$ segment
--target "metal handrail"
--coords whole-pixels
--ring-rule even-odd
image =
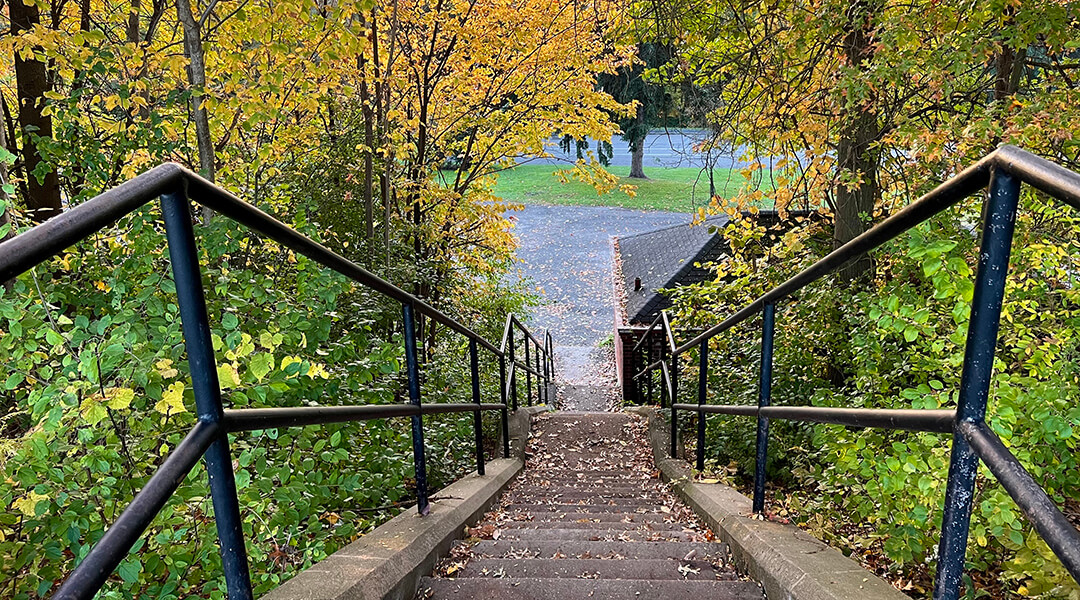
[[[953,438],[934,596],[934,600],[956,600],[960,594],[978,462],[983,461],[1071,574],[1080,583],[1080,533],[985,423],[987,400],[1021,183],[1025,183],[1080,211],[1080,175],[1016,147],[1004,145],[895,214],[768,291],[732,315],[682,344],[670,348],[668,357],[652,363],[634,377],[640,387],[643,377],[651,398],[652,372],[659,366],[668,388],[673,399],[680,354],[699,347],[698,404],[671,403],[671,456],[675,457],[678,435],[678,411],[698,412],[697,469],[704,468],[706,414],[750,415],[758,419],[753,511],[764,512],[769,419],[952,434]],[[990,191],[984,203],[984,220],[957,408],[953,410],[897,410],[770,406],[775,312],[776,306],[804,287],[819,280],[986,187]],[[762,345],[757,406],[706,405],[709,339],[760,313],[762,317]],[[674,337],[665,313],[661,313],[634,347],[635,356],[662,321],[667,343],[673,344]]]
[[[507,392],[512,389],[516,411],[516,370],[529,369],[536,374],[538,385],[551,383],[539,368],[516,364],[512,336],[509,354],[453,318],[300,233],[266,213],[175,163],[160,165],[0,244],[0,280],[10,280],[155,199],[160,199],[199,420],[180,444],[170,453],[144,487],[53,595],[54,599],[90,599],[97,593],[201,457],[206,460],[229,600],[252,600],[252,591],[228,438],[228,433],[257,429],[359,421],[408,416],[412,421],[414,465],[418,511],[424,516],[429,511],[422,414],[473,412],[476,443],[477,473],[485,475],[480,412],[500,410],[504,457],[509,457]],[[191,217],[191,199],[364,286],[402,303],[409,404],[227,410],[223,408]],[[416,342],[416,312],[465,336],[469,342],[472,403],[421,404]],[[489,350],[499,361],[501,403],[481,403],[478,348]],[[513,323],[536,347],[537,364],[552,361],[548,352],[514,315],[508,315],[508,323]]]
[[[517,368],[526,373],[526,404],[531,406],[533,393],[532,380],[533,375],[537,378],[536,398],[538,403],[549,403],[550,381],[553,370],[539,365],[542,356],[544,365],[553,360],[553,348],[548,345],[547,340],[550,340],[550,331],[545,331],[545,343],[541,344],[531,333],[528,329],[513,313],[509,313],[506,318],[501,343],[499,348]],[[516,355],[516,341],[514,333],[515,329],[522,332],[522,344],[525,349],[526,357],[526,363],[518,361]],[[528,365],[530,348],[536,348],[537,365]],[[512,392],[514,409],[517,410],[517,392],[515,386]],[[511,381],[516,382],[515,378],[511,375]]]

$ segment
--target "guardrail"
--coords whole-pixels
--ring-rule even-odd
[[[429,512],[422,415],[471,411],[474,415],[477,472],[484,475],[481,411],[500,411],[504,457],[509,457],[507,395],[513,396],[513,410],[517,410],[517,370],[527,372],[526,402],[532,403],[532,376],[537,377],[536,400],[546,400],[554,368],[550,333],[540,343],[514,315],[508,315],[502,344],[499,348],[453,318],[296,231],[262,211],[175,163],[161,165],[0,244],[0,281],[10,280],[155,199],[160,198],[195,398],[198,421],[53,596],[57,600],[92,599],[200,458],[205,458],[229,600],[249,600],[253,598],[228,438],[229,432],[406,417],[411,418],[417,509],[422,516]],[[192,222],[191,199],[379,293],[401,303],[409,404],[249,409],[225,409],[222,402]],[[422,404],[416,344],[415,313],[426,316],[469,339],[472,403]],[[478,348],[482,347],[494,355],[500,364],[500,403],[481,403]],[[515,330],[522,332],[526,362],[515,360]]]
[[[666,314],[659,315],[634,347],[635,357],[648,365],[633,377],[652,400],[652,372],[661,369],[660,405],[671,402],[671,456],[675,457],[678,434],[678,411],[698,412],[697,469],[703,469],[706,414],[750,415],[758,418],[753,509],[758,514],[764,511],[769,419],[774,418],[794,421],[953,434],[934,595],[934,600],[956,600],[960,595],[976,476],[981,458],[1071,574],[1080,583],[1080,534],[1046,493],[984,422],[1021,182],[1027,184],[1080,211],[1080,175],[1016,147],[1003,146],[901,210],[766,293],[720,323],[679,345]],[[796,292],[988,186],[989,193],[983,207],[982,235],[957,406],[955,410],[897,410],[770,406],[776,305]],[[762,317],[758,406],[706,405],[709,339],[760,313]],[[698,347],[699,375],[696,404],[678,403],[678,357]],[[661,335],[658,360],[651,362],[654,335]],[[638,356],[643,345],[647,355]]]

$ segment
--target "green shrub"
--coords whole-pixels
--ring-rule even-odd
[[[0,298],[0,353],[4,433],[0,447],[0,594],[10,599],[46,596],[85,555],[194,423],[192,393],[164,237],[154,210],[145,209],[20,278]],[[402,344],[399,329],[400,308],[290,251],[263,241],[222,217],[198,232],[200,258],[223,394],[228,407],[268,407],[371,404],[403,401]],[[343,425],[257,431],[230,437],[255,593],[259,595],[395,514],[381,507],[407,502],[413,495],[411,440],[407,418]],[[202,465],[195,468],[103,590],[101,598],[225,597],[208,486]],[[425,417],[431,483],[442,486],[472,466],[472,415]],[[454,341],[432,349],[425,392],[444,380],[461,379],[466,363],[444,360],[441,353],[460,350]],[[469,400],[465,387],[459,385],[424,400]],[[317,231],[300,213],[293,225],[311,236]],[[485,388],[490,393],[498,374],[486,365]],[[498,329],[487,313],[474,315],[483,328]]]
[[[977,245],[978,202],[971,200],[875,251],[875,277],[865,284],[844,285],[830,279],[812,285],[778,307],[773,392],[774,404],[890,408],[935,408],[955,406],[966,339]],[[1074,508],[1080,495],[1080,466],[1076,450],[1080,432],[1080,248],[1080,221],[1074,212],[1028,192],[1018,221],[990,395],[988,423],[1059,505]],[[869,550],[889,559],[893,578],[916,582],[908,592],[917,595],[933,572],[949,458],[950,436],[826,426],[775,425],[770,448],[770,479],[788,486],[787,507],[801,524],[847,552],[863,558]],[[1079,588],[984,466],[978,479],[968,556],[976,589],[990,587],[1008,594],[1080,597]],[[711,325],[822,255],[822,233],[814,224],[801,227],[771,249],[762,245],[763,231],[739,220],[725,231],[738,253],[717,266],[718,280],[676,292],[679,327]],[[710,386],[717,402],[755,404],[760,320],[753,320],[713,340]],[[711,417],[709,424],[709,450],[725,465],[733,461],[743,482],[753,475],[753,425],[739,417]]]

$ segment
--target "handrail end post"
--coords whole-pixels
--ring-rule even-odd
[[[476,404],[478,408],[474,413],[474,428],[476,451],[477,472],[479,476],[485,476],[485,468],[483,444],[482,417],[482,413],[480,409],[481,401],[478,348],[477,340],[471,337],[469,342],[470,362],[470,370],[473,400]]]
[[[775,303],[765,303],[762,308],[761,362],[759,380],[759,394],[758,405],[759,409],[770,405],[773,361],[773,348],[775,325]],[[754,514],[760,514],[764,513],[765,497],[765,485],[767,474],[768,439],[769,433],[769,419],[759,413],[757,419],[757,431],[753,507]]]
[[[170,260],[181,318],[181,324],[191,372],[197,412],[200,419],[212,423],[222,423],[224,413],[207,309],[201,277],[190,202],[184,189],[179,187],[160,196]],[[241,516],[227,433],[223,429],[204,455],[209,479],[225,579],[229,600],[251,600],[253,596]]]
[[[698,405],[703,406],[706,402],[708,379],[708,349],[709,341],[705,340],[699,348],[699,374]],[[704,471],[704,466],[705,449],[706,441],[706,418],[704,412],[698,411],[697,416],[696,465],[697,471]]]
[[[939,557],[933,596],[934,600],[956,600],[960,595],[979,458],[959,428],[964,423],[979,423],[984,422],[995,352],[1021,184],[1020,179],[1000,168],[995,168],[991,174],[988,197],[983,214],[982,232],[957,407],[939,546]]]
[[[411,416],[412,437],[414,460],[414,474],[417,497],[417,511],[422,516],[428,515],[430,509],[428,497],[426,463],[422,417],[421,413]],[[421,405],[419,371],[416,342],[416,334],[413,307],[410,303],[403,303],[403,319],[405,352],[410,403],[418,407]]]

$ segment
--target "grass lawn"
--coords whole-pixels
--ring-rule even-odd
[[[550,165],[521,165],[500,174],[494,193],[507,201],[528,204],[542,204],[616,206],[634,209],[691,212],[697,208],[707,205],[709,197],[708,175],[698,168],[648,168],[644,171],[650,180],[627,179],[629,167],[610,167],[609,171],[620,176],[620,184],[636,185],[637,195],[633,198],[618,190],[600,196],[591,185],[575,181],[564,183],[551,174],[560,168]],[[733,196],[745,180],[737,170],[717,169],[713,171],[717,194],[726,197]]]

